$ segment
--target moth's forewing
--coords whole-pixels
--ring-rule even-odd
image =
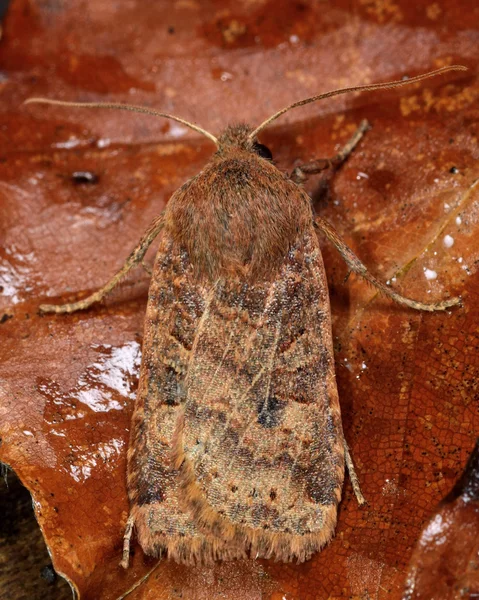
[[[186,253],[166,234],[158,253],[149,294],[140,382],[130,441],[128,487],[139,540],[146,554],[158,554],[165,548],[174,559],[186,562],[242,557],[246,553],[283,560],[306,559],[328,541],[333,534],[343,478],[344,466],[341,421],[335,381],[328,296],[322,260],[313,229],[298,239],[273,277],[252,283],[237,279],[220,279],[209,286],[198,282]]]
[[[181,477],[186,477],[185,497],[200,528],[223,539],[241,539],[253,555],[289,561],[294,559],[305,560],[327,542],[333,534],[344,475],[343,438],[334,370],[328,291],[320,252],[313,229],[298,238],[273,277],[249,284],[240,278],[219,280],[208,297],[194,342],[186,380],[185,414],[178,438],[184,461]]]
[[[181,495],[179,472],[174,466],[173,449],[176,427],[183,413],[187,393],[185,383],[191,352],[200,319],[204,310],[204,290],[195,284],[190,263],[185,253],[165,234],[162,238],[157,255],[149,292],[144,331],[143,353],[139,386],[132,423],[128,456],[128,489],[132,515],[140,544],[146,554],[159,556],[166,549],[170,557],[180,562],[208,561],[219,557],[232,558],[244,556],[244,549],[221,539],[214,539],[199,532]]]

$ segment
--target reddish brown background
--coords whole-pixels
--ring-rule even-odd
[[[135,273],[106,305],[75,316],[37,316],[39,301],[65,301],[99,287],[119,267],[143,231],[178,186],[201,168],[213,150],[211,144],[178,125],[138,115],[22,106],[23,99],[40,95],[71,100],[109,100],[149,105],[197,122],[216,134],[233,119],[256,124],[286,103],[333,88],[399,78],[449,64],[462,63],[471,69],[403,90],[336,99],[291,112],[260,137],[271,148],[280,168],[291,169],[295,162],[333,154],[364,117],[373,125],[354,155],[325,189],[314,179],[306,187],[316,197],[316,209],[334,224],[373,272],[414,298],[431,300],[462,293],[465,307],[440,314],[421,314],[394,306],[353,275],[344,283],[347,270],[335,251],[322,240],[331,294],[338,380],[345,429],[369,505],[359,509],[347,480],[336,537],[329,547],[302,566],[248,561],[193,569],[164,562],[128,598],[338,599],[401,598],[412,549],[421,529],[462,471],[478,434],[479,258],[478,78],[479,8],[475,0],[428,2],[401,0],[216,2],[181,0],[175,2],[16,0],[4,20],[0,52],[0,268],[1,284],[0,459],[10,465],[32,493],[36,515],[58,572],[63,573],[83,599],[116,599],[156,564],[138,550],[128,573],[117,567],[128,508],[125,491],[125,452],[138,372],[147,281],[143,272]],[[94,173],[98,180],[89,184],[72,176],[77,171]],[[443,245],[446,234],[454,239],[453,247]]]

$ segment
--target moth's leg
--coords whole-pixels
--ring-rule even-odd
[[[70,313],[79,310],[84,310],[93,304],[102,300],[120,281],[128,272],[133,267],[141,263],[149,247],[161,230],[163,226],[163,215],[159,215],[153,222],[143,236],[137,246],[132,252],[122,267],[107,284],[97,291],[86,298],[77,302],[63,305],[56,305],[42,304],[39,308],[42,313]]]
[[[361,491],[359,482],[350,453],[348,445],[344,437],[343,438],[344,449],[345,455],[345,460],[349,475],[356,498],[359,505],[363,505],[366,501]]]
[[[141,264],[143,268],[148,274],[150,276],[152,276],[153,270],[152,272],[152,267],[146,263],[145,262],[143,259],[141,262]]]
[[[461,304],[461,297],[450,298],[436,303],[424,303],[402,296],[377,279],[368,271],[366,267],[340,237],[334,228],[328,223],[320,217],[316,217],[315,222],[315,226],[323,232],[326,236],[335,246],[350,269],[352,271],[362,276],[381,292],[392,299],[396,302],[414,309],[427,311],[431,312],[446,309]]]
[[[131,540],[134,524],[134,519],[132,515],[130,515],[127,521],[124,534],[123,545],[122,560],[119,565],[126,569],[127,569],[129,565],[130,553],[130,546]]]
[[[331,160],[332,166],[337,167],[341,166],[346,160],[353,151],[366,132],[370,129],[370,123],[365,119],[360,122],[358,127],[350,139],[345,145]]]
[[[299,184],[305,182],[310,175],[318,174],[322,171],[332,167],[337,168],[345,161],[352,152],[370,126],[367,120],[363,120],[348,142],[345,145],[332,159],[321,159],[315,160],[295,168],[290,175],[290,179]]]

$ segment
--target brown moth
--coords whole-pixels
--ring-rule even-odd
[[[350,91],[390,88],[408,84],[452,70],[466,70],[454,65],[402,81],[337,90],[294,103],[253,129],[244,124],[228,127],[219,138],[182,119],[145,108],[111,104],[86,103],[81,106],[117,108],[143,112],[176,120],[207,136],[218,148],[204,169],[173,194],[165,210],[149,228],[120,271],[101,290],[74,304],[40,306],[42,312],[70,313],[102,300],[131,268],[141,263],[150,244],[161,233],[149,290],[139,387],[133,416],[128,456],[128,491],[131,508],[125,535],[122,565],[128,567],[130,540],[134,526],[145,554],[163,555],[183,563],[202,563],[248,556],[305,562],[333,536],[346,463],[359,504],[364,501],[343,433],[335,378],[328,287],[315,229],[321,230],[337,248],[352,271],[360,274],[391,299],[417,310],[437,311],[459,304],[459,297],[428,305],[405,298],[374,278],[327,222],[313,215],[310,198],[298,184],[308,176],[345,160],[368,127],[365,121],[342,151],[332,160],[315,161],[286,174],[274,167],[269,150],[257,141],[257,135],[270,123],[291,108]],[[31,98],[31,102],[75,106],[79,104]]]

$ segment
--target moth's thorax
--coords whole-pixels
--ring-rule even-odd
[[[252,142],[247,139],[250,130],[246,125],[229,127],[220,138],[220,148],[203,170],[175,193],[167,207],[165,225],[171,234],[188,252],[192,266],[199,276],[214,280],[222,276],[240,275],[246,278],[273,277],[282,259],[298,237],[311,225],[312,216],[309,196],[269,161],[255,154]]]

